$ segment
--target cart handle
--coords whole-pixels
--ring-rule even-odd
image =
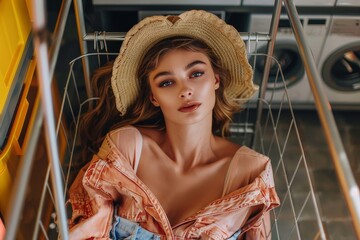
[[[360,239],[360,192],[349,163],[349,161],[342,142],[340,136],[331,108],[331,106],[323,89],[322,81],[311,53],[310,49],[307,44],[305,36],[294,3],[290,0],[283,0],[299,49],[300,54],[303,62],[312,92],[314,96],[315,103],[322,127],[323,128],[335,169],[348,207],[352,218],[354,227],[358,238]]]

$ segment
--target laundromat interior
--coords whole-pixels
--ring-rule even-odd
[[[34,1],[28,0],[0,0],[0,7],[0,218],[0,239],[68,239],[67,219],[69,214],[67,207],[67,191],[79,169],[79,150],[77,131],[79,118],[84,111],[92,108],[97,101],[89,86],[93,70],[117,57],[125,33],[135,24],[143,18],[154,15],[171,15],[194,9],[202,9],[212,12],[237,29],[245,41],[249,62],[254,72],[254,82],[260,86],[258,93],[246,103],[246,108],[234,116],[230,128],[230,138],[238,143],[250,146],[270,157],[274,173],[275,185],[282,205],[271,211],[271,239],[360,239],[360,0],[286,0],[282,1],[266,0],[93,0],[89,1],[73,0]]]

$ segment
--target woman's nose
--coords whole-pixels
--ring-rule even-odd
[[[189,88],[185,88],[183,89],[182,89],[179,95],[180,98],[185,98],[189,97],[193,95],[193,91]]]

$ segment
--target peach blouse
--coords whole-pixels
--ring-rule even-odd
[[[69,202],[72,208],[72,215],[69,221],[70,229],[70,239],[108,239],[112,224],[115,206],[118,208],[118,215],[131,221],[139,223],[141,227],[160,236],[164,239],[227,239],[241,229],[241,233],[238,239],[265,239],[263,215],[280,204],[279,199],[275,191],[271,165],[270,161],[267,157],[244,146],[239,148],[231,161],[224,185],[224,192],[222,197],[212,202],[193,215],[172,227],[165,213],[157,198],[142,181],[137,177],[136,172],[142,148],[142,135],[134,126],[128,126],[111,131],[105,138],[99,151],[86,166],[82,168],[69,190]],[[249,171],[245,178],[243,173],[248,167],[243,164],[245,159],[250,164],[255,164],[258,171]],[[242,176],[240,187],[238,178],[241,170]]]

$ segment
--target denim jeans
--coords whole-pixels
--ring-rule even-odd
[[[241,230],[239,230],[233,234],[230,238],[227,239],[229,240],[236,240],[239,235],[241,234]]]
[[[120,216],[115,216],[114,218],[113,226],[110,233],[110,238],[114,240],[160,240],[160,236],[148,231],[140,226],[138,223],[130,221],[124,218],[118,217]],[[239,230],[233,234],[228,240],[236,240],[239,235],[240,235],[241,231],[242,230]]]
[[[115,216],[114,223],[113,221],[113,226],[110,232],[110,238],[114,240],[160,240],[160,236],[148,231],[140,226],[138,223],[130,221],[124,218],[118,217],[120,216]]]

